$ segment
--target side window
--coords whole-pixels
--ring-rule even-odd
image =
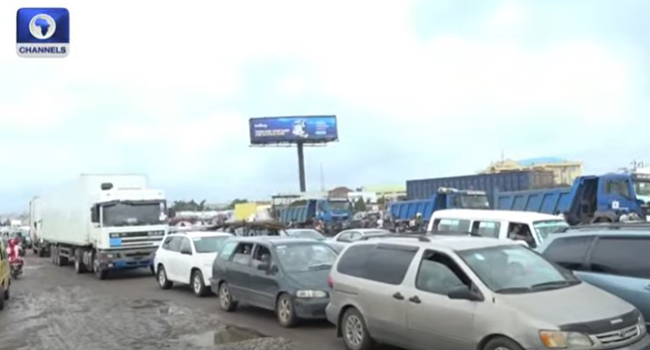
[[[257,268],[257,266],[263,262],[271,262],[271,254],[270,250],[266,247],[265,246],[257,245],[254,252],[252,261],[253,267]]]
[[[553,241],[545,251],[543,255],[549,260],[571,270],[579,270],[583,269],[583,262],[589,246],[593,239],[592,235],[591,236],[577,237],[558,238]]]
[[[534,248],[537,246],[531,231],[529,225],[525,223],[519,223],[511,222],[508,227],[508,238],[512,240],[519,241],[523,241],[527,243],[529,247]]]
[[[238,242],[227,242],[222,249],[218,256],[220,259],[225,260],[229,260],[230,258],[233,254],[237,246]]]
[[[351,232],[350,235],[350,239],[351,241],[355,241],[360,239],[364,236],[359,232]]]
[[[351,234],[350,232],[346,232],[346,233],[341,234],[338,239],[338,241],[349,241],[351,236]]]
[[[176,252],[180,252],[181,240],[182,237],[174,236],[176,237],[170,237],[172,238],[170,243],[169,244],[169,250],[172,251]]]
[[[437,294],[446,295],[455,288],[462,286],[466,286],[471,289],[471,281],[458,265],[449,257],[443,254],[431,251],[426,251],[423,256],[419,269],[416,284],[416,288],[425,291]]]
[[[501,228],[500,222],[490,221],[475,221],[472,226],[472,233],[475,233],[485,237],[495,238],[499,238],[500,226]]]
[[[434,226],[433,231],[446,232],[470,232],[470,220],[452,219],[436,219],[434,222]]]
[[[185,237],[179,237],[181,241],[180,247],[180,251],[181,253],[185,253],[191,255],[192,255],[192,247],[189,238]]]
[[[248,265],[250,261],[253,247],[253,243],[240,243],[235,250],[232,262],[234,263],[245,265]]]
[[[164,241],[162,245],[162,248],[166,250],[170,250],[170,244],[173,238],[174,237],[167,237]]]
[[[397,285],[401,284],[418,248],[380,244],[376,245],[367,245],[365,244],[348,248],[338,264],[337,271],[343,274],[375,281],[388,284]]]
[[[590,262],[590,267],[592,271],[624,276],[643,278],[650,278],[650,260],[646,258],[650,250],[650,238],[618,237],[608,237],[598,239],[592,252]]]

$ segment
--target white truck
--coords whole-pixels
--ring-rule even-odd
[[[77,274],[92,270],[99,279],[104,279],[111,270],[129,269],[150,266],[155,252],[168,229],[166,221],[166,200],[163,192],[159,190],[149,189],[146,176],[138,175],[94,175],[84,174],[75,180],[52,189],[37,198],[34,216],[36,226],[31,222],[42,246],[48,246],[53,264],[61,266],[73,261]]]

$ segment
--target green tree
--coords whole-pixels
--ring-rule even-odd
[[[247,203],[248,203],[248,200],[246,199],[234,199],[228,206],[228,207],[226,208],[231,210],[235,208],[236,204]]]
[[[354,205],[354,208],[355,212],[362,212],[366,210],[366,204],[362,198],[358,198]]]

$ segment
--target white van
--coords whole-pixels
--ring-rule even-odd
[[[524,242],[531,248],[537,248],[551,233],[562,232],[569,226],[562,217],[533,212],[493,210],[449,209],[434,211],[428,226],[428,232],[468,232],[487,237],[502,239],[511,239]]]

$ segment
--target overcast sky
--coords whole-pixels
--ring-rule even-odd
[[[148,174],[152,185],[165,189],[171,199],[207,198],[210,202],[230,200],[235,197],[263,198],[277,192],[295,191],[298,186],[295,148],[249,148],[248,117],[283,115],[337,114],[341,142],[306,150],[307,185],[310,190],[320,189],[319,167],[322,162],[326,187],[404,183],[406,179],[468,174],[484,168],[504,151],[507,157],[517,159],[550,155],[584,162],[587,173],[603,173],[627,165],[633,158],[647,160],[649,120],[650,2],[597,0],[517,1],[456,0],[392,1],[281,1],[30,1],[4,0],[0,2],[0,154],[3,160],[0,175],[0,212],[25,209],[28,198],[49,186],[85,172],[140,172]],[[31,6],[68,7],[71,17],[71,54],[65,59],[27,59],[16,56],[16,9]]]

